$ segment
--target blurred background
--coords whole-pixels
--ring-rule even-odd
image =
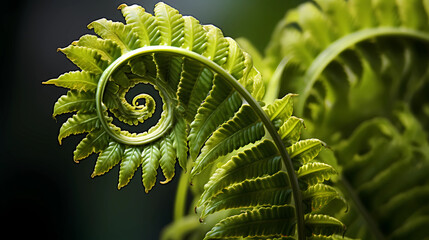
[[[139,171],[127,187],[117,191],[118,167],[103,176],[90,179],[97,155],[93,155],[77,164],[73,162],[73,152],[82,135],[66,138],[60,146],[57,140],[58,129],[68,116],[59,116],[55,121],[51,116],[54,104],[59,97],[66,93],[66,89],[43,85],[42,82],[57,77],[63,73],[78,69],[62,54],[57,52],[56,48],[65,47],[84,34],[93,33],[85,27],[92,21],[104,17],[111,20],[124,21],[120,11],[115,9],[122,3],[142,5],[148,12],[153,13],[153,7],[157,1],[151,0],[140,1],[92,0],[56,1],[38,0],[34,1],[8,1],[2,5],[1,22],[2,26],[0,54],[3,65],[2,74],[0,150],[0,178],[3,188],[0,199],[1,217],[6,224],[0,224],[5,237],[7,233],[15,239],[37,238],[48,239],[158,239],[162,228],[170,222],[178,177],[167,185],[157,184],[149,194],[145,194]],[[164,1],[185,15],[191,15],[200,20],[201,24],[212,24],[221,28],[225,36],[248,38],[260,51],[264,49],[276,24],[284,15],[286,10],[299,4],[301,0],[273,0],[269,1],[257,0],[203,0]]]

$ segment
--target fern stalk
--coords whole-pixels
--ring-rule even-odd
[[[185,214],[185,208],[186,200],[188,189],[189,183],[188,185],[189,174],[184,171],[182,171],[179,179],[176,196],[175,198],[173,218],[174,221],[177,221],[183,218]]]

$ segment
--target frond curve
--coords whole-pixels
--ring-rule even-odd
[[[205,238],[210,239],[241,236],[259,238],[283,237],[304,239],[305,234],[320,234],[327,236],[340,232],[334,227],[334,218],[322,214],[305,219],[303,214],[311,214],[312,210],[304,209],[304,204],[308,201],[320,208],[328,204],[328,200],[323,201],[319,195],[306,194],[305,202],[301,196],[312,189],[313,182],[307,181],[307,186],[301,186],[296,176],[298,169],[303,176],[313,175],[311,179],[328,179],[329,171],[314,171],[306,173],[310,168],[301,168],[313,161],[326,144],[316,139],[298,140],[304,121],[292,116],[292,99],[295,94],[287,94],[281,99],[265,106],[261,101],[264,95],[264,84],[261,74],[253,65],[252,58],[232,39],[224,36],[219,29],[211,25],[203,26],[195,18],[183,16],[175,9],[163,3],[157,3],[153,16],[137,5],[129,6],[123,4],[118,6],[125,18],[126,24],[103,19],[97,20],[88,25],[99,37],[86,35],[60,51],[82,70],[61,75],[58,79],[50,80],[44,83],[70,89],[66,96],[60,97],[54,108],[54,115],[76,112],[60,129],[59,141],[73,134],[88,133],[78,145],[74,154],[75,161],[79,161],[94,153],[99,153],[92,176],[102,175],[119,165],[118,190],[130,182],[139,167],[142,171],[142,183],[147,193],[156,185],[159,168],[164,176],[163,184],[171,181],[175,174],[175,165],[177,160],[184,171],[189,171],[192,180],[210,176],[214,166],[220,166],[223,171],[215,172],[206,186],[206,193],[199,203],[203,218],[223,210],[233,213],[236,209],[246,209],[245,213],[228,217],[216,224]],[[157,102],[148,94],[138,94],[131,101],[127,99],[130,90],[140,84],[151,84],[161,97],[161,113],[157,123],[144,132],[129,130],[128,126],[140,125],[155,114]],[[305,232],[305,220],[316,230],[309,233]],[[228,171],[240,171],[241,178]],[[243,226],[243,222],[249,222],[248,226]],[[226,183],[218,183],[221,178]],[[324,224],[330,228],[324,230]]]

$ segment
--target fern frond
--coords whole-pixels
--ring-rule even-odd
[[[319,187],[327,198],[310,191],[322,185],[322,179],[329,179],[329,168],[323,169],[301,168],[302,181],[309,185],[300,186],[295,172],[304,164],[310,164],[325,145],[318,139],[299,140],[304,121],[292,116],[292,94],[266,105],[261,101],[265,93],[265,85],[260,72],[254,67],[252,57],[247,53],[232,39],[224,36],[218,28],[210,25],[202,25],[192,17],[184,17],[175,9],[163,3],[157,3],[152,16],[139,6],[119,5],[126,24],[101,18],[88,25],[98,36],[85,35],[61,51],[83,71],[63,75],[46,83],[71,89],[67,96],[60,97],[54,109],[54,115],[78,111],[64,123],[59,135],[60,140],[72,134],[88,133],[76,148],[74,155],[75,162],[95,153],[99,153],[92,177],[102,175],[119,164],[118,190],[127,185],[140,167],[142,171],[142,183],[147,193],[156,185],[158,170],[164,175],[164,183],[171,181],[175,174],[176,161],[185,170],[191,167],[189,176],[197,183],[196,194],[208,180],[197,209],[205,219],[222,212],[229,217],[222,220],[214,218],[219,222],[207,235],[207,239],[235,237],[292,239],[295,235],[302,240],[305,236],[304,216],[303,207],[306,201],[317,208],[334,198],[329,187]],[[162,104],[160,117],[157,123],[144,132],[135,132],[116,125],[116,121],[131,126],[141,124],[154,115],[156,102],[152,96],[144,93],[137,94],[130,102],[128,94],[137,84],[151,84],[159,94]],[[319,233],[328,235],[333,232],[333,219],[307,217],[310,225]],[[302,200],[300,191],[308,193]],[[327,230],[320,225],[324,219]],[[285,164],[286,171],[282,168],[281,161]],[[313,186],[314,178],[319,185]]]

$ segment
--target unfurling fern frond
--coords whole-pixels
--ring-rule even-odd
[[[343,170],[340,177],[333,180],[352,203],[349,214],[338,214],[348,227],[347,236],[365,239],[422,239],[428,235],[427,187],[429,183],[424,176],[428,171],[429,162],[428,147],[428,100],[429,7],[428,1],[388,0],[315,0],[288,12],[274,32],[272,41],[267,49],[265,63],[272,75],[264,101],[270,101],[287,92],[299,93],[296,110],[306,121],[309,135],[324,139],[333,150],[333,154],[326,154],[322,161],[333,162],[337,161]]]
[[[288,174],[282,170],[281,157],[272,141],[265,139],[257,141],[248,140],[248,144],[253,143],[250,148],[238,152],[224,162],[220,161],[204,188],[204,192],[200,196],[196,210],[200,215],[202,221],[209,215],[222,211],[228,210],[229,217],[221,221],[206,235],[206,239],[219,239],[243,236],[250,238],[267,239],[286,237],[294,238],[295,232],[290,228],[290,221],[295,224],[292,198],[293,192]],[[323,235],[327,236],[345,231],[343,224],[335,219],[323,214],[323,208],[336,198],[345,201],[337,189],[323,183],[337,172],[329,165],[315,161],[315,158],[326,144],[316,139],[299,140],[293,135],[286,135],[281,140],[289,145],[286,149],[291,159],[300,189],[301,200],[304,207],[306,232],[307,236]],[[263,108],[271,120],[279,119],[283,126],[293,119],[291,95],[288,95]],[[230,124],[226,123],[217,130],[221,132],[230,128]],[[281,128],[277,131],[293,131],[295,125],[291,125],[287,129]],[[250,111],[247,115],[249,122],[253,122]],[[196,168],[206,163],[196,161]],[[211,136],[216,138],[216,133]]]
[[[139,6],[119,5],[127,23],[113,22],[102,18],[88,25],[100,37],[85,35],[68,47],[59,50],[82,70],[68,73],[44,83],[71,89],[66,96],[62,96],[55,105],[54,116],[65,113],[78,112],[62,125],[58,140],[74,134],[88,133],[78,145],[74,153],[74,161],[79,161],[94,153],[99,153],[92,176],[103,175],[119,164],[119,188],[126,186],[140,167],[146,193],[156,185],[158,169],[162,170],[165,180],[160,183],[170,182],[175,174],[175,164],[177,159],[184,172],[189,171],[192,181],[202,181],[218,165],[218,170],[212,175],[199,204],[204,216],[209,215],[223,209],[245,209],[245,214],[234,215],[219,222],[207,235],[206,239],[237,237],[267,238],[287,236],[302,239],[307,235],[328,237],[333,234],[342,232],[344,227],[342,223],[327,215],[320,209],[334,198],[343,199],[332,188],[322,182],[336,171],[325,165],[313,161],[325,144],[319,140],[313,139],[298,141],[303,124],[302,120],[292,116],[292,93],[263,108],[264,86],[261,75],[253,65],[251,56],[242,50],[234,40],[223,36],[219,29],[210,25],[200,25],[195,18],[183,16],[175,9],[163,3],[157,3],[152,16]],[[136,132],[133,126],[142,124],[156,112],[157,101],[149,94],[138,94],[130,102],[129,91],[140,84],[152,84],[162,100],[160,118],[156,124],[144,132]],[[323,197],[311,191],[318,188],[330,197]],[[244,221],[250,224],[243,227]]]

